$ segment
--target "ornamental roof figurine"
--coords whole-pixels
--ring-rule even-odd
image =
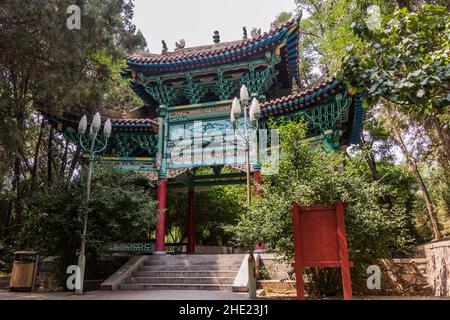
[[[166,41],[162,40],[162,47],[163,45],[162,54],[164,55],[168,53],[168,47]]]
[[[243,41],[247,41],[248,39],[248,34],[247,27],[244,26],[243,29]]]
[[[276,30],[277,27],[276,22],[272,22],[270,26],[270,32],[274,32],[272,31]]]
[[[213,36],[213,40],[215,44],[221,43],[220,42],[220,35],[219,31],[215,31]]]
[[[186,44],[184,39],[181,39],[180,41],[175,44],[175,51],[178,51],[184,49]]]
[[[262,32],[261,29],[253,28],[251,32],[251,35],[253,39],[260,39],[261,37]]]

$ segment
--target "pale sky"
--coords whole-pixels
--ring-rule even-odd
[[[186,40],[186,47],[213,44],[213,31],[219,30],[222,42],[240,40],[243,34],[242,27],[246,25],[249,35],[253,27],[261,28],[263,32],[269,31],[270,25],[279,13],[285,11],[292,12],[295,8],[294,0],[135,0],[135,14],[134,21],[138,29],[142,31],[148,43],[149,48],[151,53],[161,53],[162,49],[161,41],[166,40],[170,52],[174,50],[176,42],[182,39]]]

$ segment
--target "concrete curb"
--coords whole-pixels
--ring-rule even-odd
[[[250,255],[248,253],[244,258],[238,273],[232,287],[233,292],[249,292],[248,281],[249,283],[248,270],[248,260]],[[254,254],[254,256],[256,261],[256,265],[257,273],[260,265],[260,261],[261,257],[260,254]]]
[[[132,258],[115,273],[109,278],[101,284],[101,290],[110,291],[116,291],[119,289],[119,285],[123,283],[127,278],[131,276],[131,274],[141,266],[147,258],[147,256],[137,256]]]

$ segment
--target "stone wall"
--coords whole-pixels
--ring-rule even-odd
[[[260,260],[259,264],[260,270],[260,277],[264,280],[278,280],[283,281],[288,280],[292,280],[289,273],[292,271],[292,267],[287,264],[281,263],[277,260],[273,254],[259,254]]]
[[[357,276],[353,275],[352,280],[353,289],[356,295],[385,295],[408,296],[434,296],[450,297],[450,240],[438,242],[412,247],[409,251],[409,254],[400,259],[382,259],[373,264],[379,265],[382,271],[381,280],[381,290],[371,290],[367,289],[367,281],[368,275],[364,274]],[[291,286],[289,274],[290,266],[284,264],[280,264],[272,254],[263,254],[261,257],[261,286],[264,287],[262,284],[273,286],[283,282]]]
[[[381,259],[376,263],[381,269],[381,290],[371,290],[367,288],[367,280],[370,275],[363,274],[359,277],[354,276],[352,280],[353,284],[353,289],[356,294],[369,295],[384,295],[407,296],[429,296],[432,294],[432,290],[427,280],[426,267],[426,259],[422,258],[407,258],[403,259]]]
[[[434,296],[450,297],[450,240],[445,241],[428,244],[424,246],[427,262],[426,269],[428,278],[428,282],[432,287]]]
[[[427,277],[427,260],[424,258],[407,258],[403,259],[382,259],[376,263],[382,269],[381,282],[381,290],[368,290],[367,285],[368,275],[364,273],[358,276],[353,273],[352,280],[352,286],[355,295],[381,295],[404,296],[429,296],[433,294],[432,287],[429,285]],[[274,288],[279,289],[276,291],[293,289],[295,285],[290,276],[291,267],[287,264],[281,263],[271,254],[265,254],[261,256],[261,261],[260,265],[262,273],[259,283],[259,287],[265,289],[266,287],[275,292]]]

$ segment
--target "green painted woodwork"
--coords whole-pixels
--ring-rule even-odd
[[[162,131],[162,149],[160,149],[161,159],[160,169],[159,174],[160,178],[165,178],[167,175],[167,164],[169,156],[168,151],[169,126],[168,115],[167,113],[162,123],[163,130]]]
[[[223,101],[232,98],[232,96],[235,91],[236,87],[235,83],[231,80],[226,80],[223,73],[220,69],[217,73],[218,77],[217,81],[215,85],[215,91],[219,97],[221,101]]]
[[[143,74],[139,72],[136,82],[144,87],[147,93],[151,95],[158,103],[172,107],[179,101],[189,100],[191,104],[197,104],[203,102],[205,98],[208,94],[212,94],[222,101],[230,99],[237,93],[243,84],[247,85],[251,93],[255,93],[264,98],[272,90],[278,74],[275,70],[275,65],[281,61],[280,57],[272,55],[269,61],[265,60],[260,60],[249,62],[242,64],[230,65],[227,71],[222,68],[210,69],[209,72],[201,72],[197,70],[187,74],[179,74],[170,78],[152,77],[147,77]]]
[[[306,108],[290,115],[282,117],[279,121],[299,121],[302,117],[308,121],[310,130],[312,130],[318,135],[319,135],[329,130],[341,130],[346,129],[342,126],[349,120],[349,113],[353,98],[346,95],[338,94],[332,98],[333,100],[326,101],[311,108]]]
[[[207,93],[208,92],[208,88],[206,86],[202,86],[199,84],[195,82],[194,78],[190,75],[188,75],[187,78],[187,84],[184,91],[184,95],[185,95],[190,98],[189,99],[191,104],[198,104],[204,97]]]
[[[333,151],[339,149],[340,145],[341,147],[340,139],[343,135],[343,131],[339,130],[336,131],[332,133],[325,134],[324,138],[324,142],[326,146],[326,150],[329,151]]]
[[[174,101],[179,95],[179,89],[169,85],[170,84],[165,83],[160,79],[158,79],[156,85],[151,86],[145,85],[145,90],[157,101],[161,104],[169,106],[171,106]]]
[[[109,149],[108,154],[112,155],[116,155],[120,157],[130,157],[137,152],[141,152],[144,151],[148,153],[148,155],[152,156],[156,155],[158,148],[158,138],[156,135],[144,133],[115,133],[111,136]]]
[[[140,172],[150,172],[155,171],[158,169],[154,166],[136,165],[116,165],[118,166],[114,166],[114,168],[121,171]]]
[[[274,80],[278,74],[275,73],[272,65],[269,65],[268,67],[262,70],[256,70],[254,66],[250,66],[249,73],[245,74],[242,78],[242,84],[245,84],[248,88],[250,93],[259,95],[257,97],[264,96],[274,84]]]
[[[352,102],[352,98],[347,96],[344,97],[341,93],[335,96],[335,101],[327,104],[321,104],[316,107],[309,110],[305,112],[305,115],[314,128],[322,132],[332,129],[336,129],[343,124],[347,122],[349,118],[349,114],[350,106]]]
[[[226,173],[228,174],[211,175],[195,176],[194,178],[195,182],[198,182],[206,180],[221,179],[241,178],[245,177],[245,175],[244,173]]]
[[[227,64],[222,66],[204,67],[189,71],[190,74],[194,77],[196,77],[209,74],[213,74],[217,73],[217,70],[221,70],[223,72],[227,72],[234,71],[240,69],[248,69],[249,63],[256,65],[266,65],[268,60],[259,58],[254,60],[234,63]],[[137,73],[137,80],[139,80],[141,84],[151,82],[155,82],[159,79],[166,81],[174,79],[180,79],[186,77],[186,72],[179,72],[168,72],[161,75],[155,76],[148,76],[141,72]],[[275,56],[274,61],[278,64],[281,60],[281,58]],[[132,72],[132,69],[125,69],[125,71]]]

